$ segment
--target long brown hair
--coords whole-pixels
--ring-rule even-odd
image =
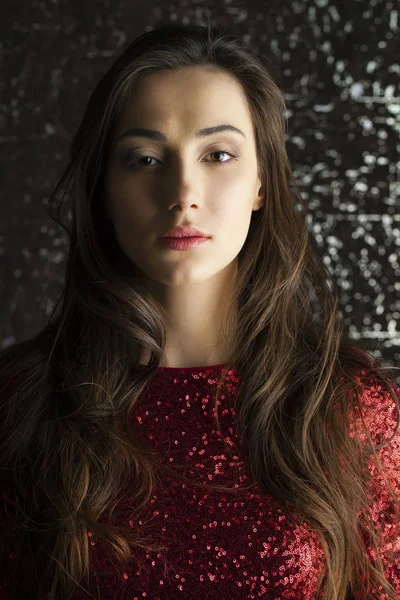
[[[4,480],[8,477],[21,527],[18,537],[22,552],[29,547],[39,583],[38,597],[71,599],[75,590],[89,581],[89,532],[121,565],[129,563],[132,546],[159,551],[164,549],[132,528],[128,531],[111,522],[115,508],[137,514],[151,496],[161,463],[155,451],[134,437],[128,427],[130,412],[150,381],[164,356],[166,336],[164,309],[147,290],[134,266],[120,249],[112,226],[104,216],[103,176],[111,132],[132,88],[146,74],[183,67],[203,65],[233,76],[244,90],[254,123],[259,171],[265,191],[266,208],[253,212],[247,238],[240,253],[237,283],[229,306],[238,306],[237,325],[226,368],[237,367],[241,382],[233,405],[251,482],[282,503],[290,502],[302,521],[307,521],[318,535],[326,558],[318,592],[325,586],[324,600],[342,600],[362,591],[372,600],[386,591],[391,600],[396,600],[378,557],[376,566],[367,560],[360,541],[362,535],[377,544],[366,493],[368,457],[391,440],[375,447],[367,430],[368,444],[350,436],[346,418],[350,408],[361,407],[362,387],[374,379],[398,404],[393,381],[384,374],[385,369],[361,350],[355,351],[344,333],[338,303],[338,287],[319,256],[307,228],[307,208],[292,174],[285,146],[285,100],[270,73],[268,60],[235,33],[209,26],[167,25],[146,33],[134,40],[104,75],[91,96],[72,144],[69,163],[49,199],[50,216],[67,232],[70,240],[64,289],[46,327],[33,338],[5,349],[0,353],[1,459]],[[138,368],[141,348],[151,353],[147,369]],[[134,508],[120,503],[127,487],[136,501]],[[214,405],[218,419],[218,399],[224,390],[225,373],[223,369]],[[231,315],[227,315],[225,327],[229,332]],[[209,484],[210,488],[233,490]]]

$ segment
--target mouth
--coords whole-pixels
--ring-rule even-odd
[[[191,237],[167,237],[159,238],[162,245],[168,249],[173,250],[180,250],[178,251],[195,249],[210,239],[209,237],[189,236]]]

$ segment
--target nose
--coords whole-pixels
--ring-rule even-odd
[[[185,210],[191,207],[197,208],[201,203],[201,182],[196,177],[192,167],[189,173],[189,166],[185,167],[183,160],[178,160],[175,169],[173,167],[167,175],[167,180],[166,185],[168,189],[167,196],[169,210],[177,205],[181,207],[181,210]]]

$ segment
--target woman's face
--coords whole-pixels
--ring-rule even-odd
[[[186,285],[208,279],[231,265],[238,255],[246,239],[253,211],[260,209],[264,201],[259,192],[261,182],[259,178],[253,125],[245,98],[238,84],[227,75],[200,67],[186,67],[178,70],[152,74],[140,81],[128,102],[113,132],[111,150],[105,172],[105,205],[107,214],[112,220],[119,245],[128,258],[150,279],[168,285]],[[166,248],[157,237],[172,227],[182,225],[192,225],[210,234],[211,239],[196,248],[182,251]],[[198,135],[199,130],[229,124],[243,133],[224,130],[207,135]],[[158,131],[156,140],[143,132],[138,136],[131,129]]]

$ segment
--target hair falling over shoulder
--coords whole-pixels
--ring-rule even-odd
[[[253,213],[248,236],[239,256],[239,273],[231,304],[239,309],[229,364],[238,367],[242,382],[235,401],[238,429],[248,460],[250,478],[280,502],[290,502],[299,516],[315,529],[327,559],[319,586],[325,600],[374,599],[385,591],[390,600],[397,600],[380,564],[374,565],[365,558],[360,542],[361,534],[375,540],[373,524],[368,517],[365,466],[373,448],[349,436],[345,418],[349,408],[359,406],[362,381],[374,380],[397,401],[392,381],[365,351],[354,349],[345,335],[338,308],[338,287],[320,258],[306,225],[307,208],[292,174],[285,146],[285,103],[266,58],[243,41],[242,37],[219,28],[188,25],[167,25],[141,35],[130,44],[102,78],[90,98],[71,147],[68,164],[49,199],[50,215],[70,237],[65,285],[47,325],[37,336],[0,352],[0,418],[2,474],[9,482],[21,531],[21,544],[34,549],[34,563],[40,587],[29,598],[72,598],[78,586],[84,587],[89,577],[89,531],[122,565],[130,559],[132,547],[163,550],[136,530],[124,531],[112,523],[112,515],[128,484],[138,503],[126,508],[132,516],[138,513],[151,496],[160,464],[154,451],[128,434],[129,413],[163,359],[166,338],[165,311],[147,291],[123,252],[104,213],[102,177],[112,129],[131,91],[145,74],[201,64],[234,77],[244,90],[255,127],[259,171],[266,194],[267,208]],[[137,369],[141,348],[152,354],[147,368],[140,373]],[[214,400],[216,409],[223,385]]]

